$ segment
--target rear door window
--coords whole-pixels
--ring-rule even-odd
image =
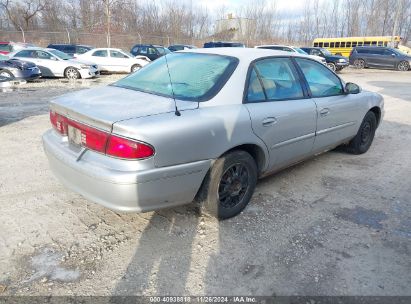
[[[313,97],[323,97],[339,95],[343,94],[343,89],[342,84],[339,78],[328,68],[322,64],[311,60],[300,58],[295,58],[302,71],[308,84],[311,91]]]
[[[294,66],[292,62],[289,58],[271,58],[267,59],[261,60],[254,64],[253,73],[251,73],[249,83],[248,94],[252,99],[251,101],[255,102],[262,97],[257,80],[259,80],[261,86],[265,97],[265,100],[270,101],[294,99],[304,98],[302,87]]]
[[[108,57],[108,53],[107,50],[96,50],[98,51],[93,52],[92,56],[97,57]]]

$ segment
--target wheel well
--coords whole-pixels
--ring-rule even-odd
[[[235,150],[242,150],[248,152],[254,159],[257,165],[258,170],[259,174],[262,170],[265,164],[265,156],[264,152],[258,145],[252,144],[246,144],[238,146],[237,146],[225,152],[224,154],[226,154]]]
[[[378,107],[374,107],[369,110],[374,113],[376,117],[377,121],[377,126],[379,125],[381,117],[381,109]]]

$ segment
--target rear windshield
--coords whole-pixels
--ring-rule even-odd
[[[215,96],[231,75],[238,63],[238,59],[233,57],[210,54],[188,53],[175,53],[159,58],[135,73],[128,76],[118,81],[113,85],[117,86],[140,91],[168,97],[173,97],[173,92],[175,98],[188,101],[205,101]]]

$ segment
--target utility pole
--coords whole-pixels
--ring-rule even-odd
[[[107,47],[110,48],[111,46],[111,6],[111,1],[109,0],[103,0],[103,1],[105,5],[106,16],[106,20],[107,24],[106,23],[107,29]]]

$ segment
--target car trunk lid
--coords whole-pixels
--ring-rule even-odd
[[[55,111],[64,116],[103,130],[110,132],[114,123],[125,120],[171,112],[175,112],[175,106],[172,98],[155,95],[128,89],[112,86],[102,87],[79,91],[74,93],[68,94],[51,101],[51,110]],[[176,101],[179,111],[190,110],[198,108],[198,102],[180,101]]]

